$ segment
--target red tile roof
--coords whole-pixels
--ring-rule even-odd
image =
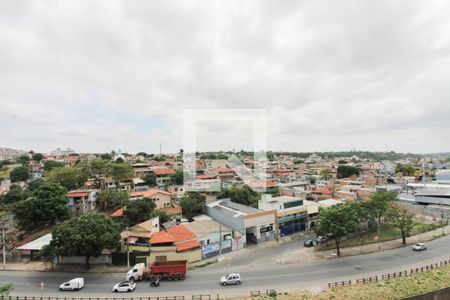
[[[207,179],[216,179],[218,175],[216,174],[206,174],[204,175],[200,175],[196,176],[196,179],[204,180]]]
[[[118,209],[111,214],[111,217],[122,217],[123,215],[124,209],[122,208],[120,208]]]
[[[76,192],[70,193],[70,192],[65,195],[68,197],[74,198],[79,197],[85,197],[89,195],[89,192]]]
[[[200,246],[200,243],[196,240],[192,240],[190,241],[177,244],[176,245],[176,250],[179,252],[187,250],[196,248]]]
[[[197,238],[196,237],[196,235],[183,225],[178,225],[168,229],[167,232],[174,238],[176,242],[180,242],[189,240]]]
[[[152,171],[157,175],[169,175],[174,173],[174,169],[172,168],[168,168],[164,169],[156,169]]]
[[[175,238],[170,235],[166,232],[165,231],[161,231],[151,235],[150,242],[152,244],[167,243],[171,243],[175,242]]]
[[[145,197],[150,198],[154,196],[159,193],[171,196],[174,195],[171,193],[163,190],[157,189],[150,189],[146,191],[131,192],[131,197]]]
[[[323,187],[322,188],[318,188],[312,191],[319,194],[330,194],[331,196],[332,192],[329,188]]]
[[[276,182],[269,180],[265,181],[258,181],[250,183],[251,186],[256,187],[275,187],[277,186]]]

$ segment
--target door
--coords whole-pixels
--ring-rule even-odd
[[[146,266],[147,266],[147,257],[136,257],[135,262],[137,263],[135,264],[142,263]]]

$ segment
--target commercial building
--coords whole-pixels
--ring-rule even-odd
[[[206,208],[207,215],[222,224],[239,233],[244,241],[245,245],[252,243],[261,243],[275,239],[276,235],[276,210],[264,211],[254,208],[233,202],[228,198],[207,203]]]

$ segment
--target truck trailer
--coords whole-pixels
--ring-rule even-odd
[[[162,279],[173,280],[184,280],[187,272],[187,260],[175,260],[171,261],[163,261],[155,262],[147,268],[143,263],[137,264],[131,269],[127,272],[126,279],[127,280],[137,281],[142,280],[147,280],[152,277],[157,276]]]

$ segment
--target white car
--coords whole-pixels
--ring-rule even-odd
[[[411,248],[415,251],[420,251],[427,250],[427,245],[424,243],[418,243],[416,244]]]
[[[123,281],[125,282],[117,283],[117,284],[113,286],[112,291],[115,292],[131,292],[135,289],[136,285],[137,284],[133,281]]]
[[[75,278],[67,282],[62,283],[59,287],[59,290],[62,291],[76,291],[81,289],[84,285],[84,278]]]
[[[241,277],[239,273],[231,273],[221,277],[220,282],[220,284],[224,286],[229,285],[235,284],[236,285],[240,285],[241,283]]]

